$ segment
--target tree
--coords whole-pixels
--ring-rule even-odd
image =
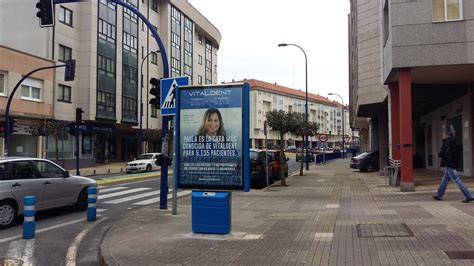
[[[301,136],[304,143],[304,136],[314,136],[318,133],[319,127],[316,122],[310,122],[309,120],[307,124],[303,114],[299,113],[294,113],[294,119],[298,122],[296,122],[299,126],[296,127],[294,131],[290,132],[298,136]],[[300,169],[300,175],[303,175],[303,169],[304,163],[305,159],[301,160]],[[305,148],[310,148],[308,147],[304,147],[304,145],[302,145],[302,151],[301,153],[304,159],[305,157]]]
[[[37,124],[33,127],[33,130],[32,135],[39,136],[43,136],[47,137],[50,135],[54,137],[55,143],[56,157],[56,161],[59,161],[59,149],[58,140],[64,136],[68,125],[71,122],[67,121],[50,119],[45,119],[47,120],[39,120]]]
[[[284,142],[283,138],[286,133],[295,131],[298,126],[297,122],[294,117],[296,113],[286,112],[281,110],[276,112],[275,110],[267,112],[266,117],[268,125],[273,130],[278,131],[280,136],[280,165],[284,166],[286,158],[283,156],[284,152]],[[284,171],[280,171],[281,185],[286,187],[285,175]]]

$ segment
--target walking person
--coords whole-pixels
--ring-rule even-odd
[[[462,155],[462,147],[456,143],[456,139],[454,134],[454,130],[448,133],[448,136],[443,139],[443,143],[439,153],[439,157],[441,158],[441,167],[445,167],[444,175],[438,189],[437,193],[432,197],[436,200],[441,201],[448,185],[449,180],[453,180],[458,186],[465,198],[462,202],[464,203],[468,203],[474,200],[470,191],[464,184],[456,170],[459,165]]]

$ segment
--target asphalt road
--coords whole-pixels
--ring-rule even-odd
[[[100,185],[99,190],[97,209],[97,222],[86,222],[86,212],[78,212],[68,207],[39,212],[35,217],[36,223],[36,238],[29,240],[22,239],[22,221],[11,228],[0,231],[0,264],[47,265],[97,265],[99,261],[98,248],[101,240],[114,221],[123,216],[128,211],[151,204],[159,204],[160,181],[159,172],[153,172],[152,176],[138,180],[123,180],[127,176],[121,175],[116,176],[122,181]],[[296,162],[294,154],[289,153],[289,175],[299,171],[300,164]],[[178,191],[178,197],[190,196],[191,191]],[[171,190],[168,194],[168,209],[172,209]],[[109,175],[100,177],[110,180],[114,177]],[[168,186],[172,187],[173,182],[170,178]],[[136,175],[130,175],[130,179],[138,177]]]
[[[97,207],[98,214],[96,222],[86,222],[86,212],[76,212],[70,207],[51,210],[37,213],[36,218],[36,237],[31,240],[22,240],[22,227],[21,223],[11,228],[0,231],[0,263],[11,264],[19,263],[25,265],[71,265],[75,264],[84,265],[97,265],[99,261],[98,247],[102,238],[110,227],[113,221],[123,216],[125,212],[151,204],[159,204],[159,196],[160,180],[158,175],[142,180],[126,181],[100,186]],[[178,197],[190,195],[188,191],[178,192]],[[168,208],[171,209],[171,198],[168,202]]]

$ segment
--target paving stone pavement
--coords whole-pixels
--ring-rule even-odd
[[[117,221],[108,232],[102,242],[100,249],[103,262],[110,265],[180,265],[184,264],[203,265],[241,264],[246,265],[447,265],[474,265],[474,203],[467,204],[461,203],[462,193],[451,183],[443,201],[435,201],[431,198],[437,187],[436,182],[420,183],[415,192],[401,193],[398,187],[388,187],[386,178],[376,173],[363,173],[350,169],[348,160],[338,160],[324,165],[313,165],[304,176],[293,176],[288,179],[286,187],[274,186],[269,190],[253,190],[248,193],[232,192],[232,232],[226,235],[194,234],[191,228],[191,197],[181,198],[178,202],[178,215],[171,215],[171,210],[160,210],[156,204],[131,211]],[[474,188],[474,180],[463,178],[470,189]]]

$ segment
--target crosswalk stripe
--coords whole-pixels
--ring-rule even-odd
[[[135,205],[147,205],[159,202],[160,201],[160,197],[156,197],[154,198],[153,198],[139,202],[132,204]],[[179,195],[177,195],[178,197],[186,195],[191,193],[193,191],[181,191],[177,193]],[[169,194],[167,198],[170,199],[172,198],[172,194]]]
[[[106,188],[108,186],[98,186],[98,189]]]
[[[128,187],[113,187],[109,188],[101,189],[99,187],[99,194],[103,193],[108,192],[119,190],[125,189]]]
[[[143,198],[145,197],[159,195],[160,193],[160,191],[151,191],[153,192],[149,192],[132,196],[130,196],[113,200],[104,202],[102,203],[106,204],[116,204],[134,200],[137,199]]]
[[[131,189],[129,190],[112,193],[104,195],[100,195],[96,198],[100,199],[104,199],[119,196],[133,193],[146,190],[150,190],[152,188],[143,187],[141,188]]]

